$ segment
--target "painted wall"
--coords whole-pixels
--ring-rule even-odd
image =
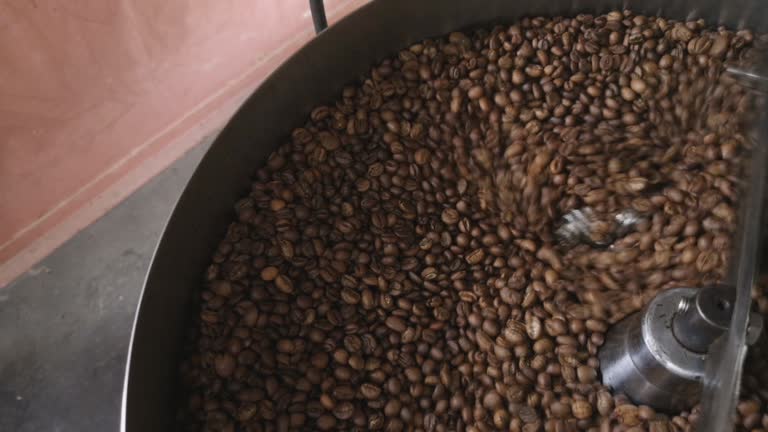
[[[307,0],[0,0],[0,175],[0,287],[25,270],[79,230],[97,218],[203,138],[218,129],[265,76],[314,35]],[[365,0],[325,0],[330,22],[361,6]]]

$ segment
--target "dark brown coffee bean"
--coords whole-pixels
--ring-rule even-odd
[[[321,415],[317,420],[317,425],[318,429],[325,431],[332,430],[336,425],[336,420],[333,416],[327,415]]]
[[[402,402],[398,399],[391,399],[384,405],[384,414],[389,417],[399,416],[402,408]]]
[[[278,275],[274,281],[276,287],[283,293],[288,294],[292,294],[294,291],[293,282],[286,276],[282,275]]]
[[[293,341],[289,339],[282,339],[278,341],[277,348],[278,352],[284,353],[291,354],[296,351],[296,347]]]
[[[234,372],[236,365],[235,359],[231,355],[227,354],[216,355],[215,362],[214,360],[216,372],[220,377],[224,378],[228,377]]]
[[[475,250],[471,252],[466,256],[466,260],[468,264],[473,265],[478,264],[484,259],[485,255],[485,251],[482,249],[475,249]]]
[[[340,420],[349,420],[354,413],[354,405],[350,402],[345,401],[336,404],[332,411],[335,417]]]
[[[392,330],[396,332],[401,332],[405,331],[407,327],[406,322],[402,318],[395,316],[390,316],[385,320],[386,325]]]
[[[450,208],[446,208],[448,209],[443,210],[441,217],[442,221],[447,224],[450,225],[456,224],[459,220],[460,215],[457,210]]]
[[[430,152],[429,150],[425,148],[421,148],[414,153],[414,161],[419,165],[424,165],[430,162]]]
[[[380,398],[381,393],[381,388],[373,384],[367,383],[363,383],[360,388],[361,392],[365,398],[371,400]]]

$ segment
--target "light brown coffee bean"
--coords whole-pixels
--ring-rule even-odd
[[[261,270],[261,278],[266,281],[273,281],[278,277],[279,273],[278,267],[270,266]]]
[[[582,400],[574,400],[571,405],[571,410],[574,416],[578,419],[586,419],[592,416],[593,409],[590,403],[586,401]]]

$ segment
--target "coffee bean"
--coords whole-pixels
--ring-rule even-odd
[[[232,295],[232,285],[227,281],[214,281],[211,285],[210,289],[217,295],[224,297],[228,297]]]
[[[361,392],[365,398],[371,400],[379,398],[381,394],[381,388],[373,384],[367,383],[363,383],[360,388]]]
[[[639,412],[638,407],[630,404],[624,404],[617,406],[614,410],[614,415],[620,419],[621,423],[627,426],[633,426],[638,425],[641,421],[639,416]]]
[[[450,208],[443,210],[441,217],[442,221],[447,224],[450,225],[456,224],[459,220],[460,215],[457,210]]]
[[[479,248],[472,251],[466,256],[466,260],[468,264],[473,265],[478,264],[484,259],[485,255],[485,251]]]
[[[760,407],[759,401],[751,400],[742,400],[737,406],[737,410],[740,415],[745,417],[750,415],[759,411]]]
[[[597,372],[595,369],[588,366],[579,366],[577,369],[577,375],[579,382],[587,384],[591,383],[595,381],[597,377]]]
[[[571,405],[571,410],[574,416],[578,419],[586,419],[592,416],[592,407],[590,403],[586,401],[582,400],[575,400]]]
[[[385,322],[386,326],[392,330],[400,333],[406,330],[407,326],[405,321],[401,318],[396,316],[389,316]]]
[[[278,277],[279,273],[278,267],[270,266],[269,267],[265,267],[261,272],[261,278],[266,281],[273,281]]]
[[[336,401],[329,395],[325,393],[324,393],[320,395],[319,401],[323,408],[327,410],[331,410],[335,407],[336,403]]]
[[[561,319],[556,318],[554,319],[547,319],[544,324],[545,331],[551,336],[555,337],[558,336],[563,335],[568,331],[566,323]]]
[[[355,335],[349,335],[343,338],[343,342],[344,346],[349,353],[355,353],[360,352],[363,346],[362,340],[359,336]]]
[[[293,284],[291,280],[286,276],[282,275],[278,275],[274,281],[276,287],[283,293],[288,294],[292,294],[294,290]]]
[[[331,430],[335,428],[337,421],[333,416],[327,415],[321,415],[317,420],[317,425],[318,429],[325,431]]]
[[[420,165],[424,165],[428,163],[429,163],[431,154],[429,150],[425,148],[421,148],[414,153],[414,160],[416,164]]]
[[[269,202],[270,209],[274,212],[278,212],[284,208],[285,208],[286,204],[285,200],[279,199],[274,199]]]
[[[490,410],[494,410],[500,407],[503,401],[499,393],[493,390],[485,394],[483,398],[483,405],[486,409]]]
[[[636,93],[641,95],[645,92],[647,88],[647,84],[641,79],[632,79],[630,83],[631,90]]]
[[[642,405],[638,407],[638,415],[641,419],[646,421],[655,419],[656,414],[652,407]]]
[[[543,354],[551,352],[554,348],[554,344],[551,339],[547,338],[543,338],[536,341],[533,346],[533,351],[538,354]]]
[[[359,303],[361,300],[361,296],[358,292],[350,288],[346,288],[341,291],[341,298],[345,303],[354,305]]]
[[[571,413],[571,405],[557,401],[551,404],[549,408],[552,415],[556,418],[567,418]]]
[[[337,400],[350,400],[354,399],[356,393],[354,389],[350,386],[344,385],[338,385],[332,390],[333,397]]]
[[[284,353],[291,354],[296,350],[296,347],[293,341],[289,339],[282,339],[278,341],[277,348],[278,352]]]
[[[607,417],[613,411],[614,405],[613,397],[606,391],[602,390],[597,393],[597,399],[596,403],[597,409],[601,416]]]
[[[333,414],[337,419],[342,420],[349,420],[354,413],[354,405],[350,402],[345,401],[337,404],[332,410]]]
[[[215,368],[216,372],[220,377],[225,378],[229,377],[234,372],[236,365],[235,359],[230,355],[226,354],[222,354],[215,357]]]

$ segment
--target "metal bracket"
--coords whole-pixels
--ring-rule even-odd
[[[309,0],[309,4],[314,26],[317,35],[328,27],[323,0]]]

